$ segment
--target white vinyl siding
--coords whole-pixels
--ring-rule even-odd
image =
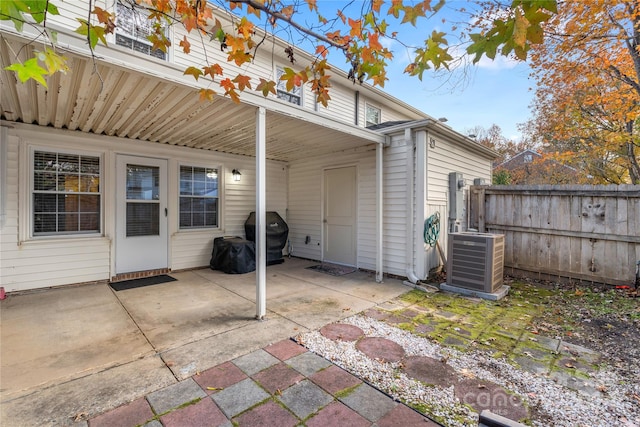
[[[483,178],[489,182],[491,178],[491,168],[492,160],[469,149],[436,134],[432,133],[427,137],[435,139],[435,147],[431,147],[427,140],[427,182],[426,213],[428,217],[437,210],[440,211],[440,242],[445,255],[447,251],[449,230],[448,211],[449,172],[462,172],[465,183],[464,196],[463,219],[461,223],[462,231],[466,230],[467,206],[469,194],[469,186],[473,184],[473,178]],[[440,262],[436,250],[431,250],[427,256],[427,269],[437,266]]]
[[[427,182],[428,187],[427,194],[429,201],[448,200],[448,185],[449,187],[448,174],[451,172],[462,172],[465,183],[465,191],[468,191],[468,186],[473,184],[473,178],[483,178],[489,183],[491,179],[491,160],[485,156],[475,153],[467,148],[458,143],[454,143],[436,134],[431,134],[428,136],[436,141],[435,148],[427,147],[427,157],[428,161],[427,168],[428,173]]]
[[[354,152],[344,152],[291,163],[289,169],[289,210],[288,221],[290,230],[289,238],[293,247],[293,256],[317,260],[321,260],[322,218],[322,190],[324,170],[328,168],[347,166],[357,166],[357,191],[358,199],[356,204],[357,216],[357,267],[371,270],[375,269],[375,243],[376,239],[375,228],[375,147],[371,148]],[[309,243],[305,243],[306,236],[309,236]],[[335,162],[338,157],[340,162]]]
[[[112,264],[114,244],[111,240],[115,233],[115,163],[116,153],[169,159],[169,223],[170,249],[169,268],[176,270],[207,266],[211,255],[212,243],[215,237],[231,235],[244,237],[244,223],[250,212],[255,210],[255,160],[247,157],[138,141],[134,144],[124,139],[44,128],[37,126],[21,124],[7,131],[7,176],[5,202],[5,220],[0,232],[0,282],[7,292],[111,279],[114,269]],[[30,240],[23,226],[29,221],[29,211],[19,207],[28,205],[23,201],[30,197],[29,176],[29,151],[32,146],[39,149],[48,148],[54,151],[102,150],[104,206],[104,236],[87,237],[63,236],[52,236],[45,239]],[[220,165],[220,227],[215,229],[179,230],[179,165],[204,163]],[[287,172],[286,163],[267,161],[267,210],[277,211],[286,221],[287,209]],[[234,167],[242,171],[241,182],[232,182],[231,171]],[[19,185],[19,175],[25,183]]]
[[[10,130],[6,140],[7,148],[6,216],[4,226],[0,229],[0,282],[7,292],[12,291],[38,288],[106,279],[109,273],[109,243],[107,239],[100,237],[49,239],[38,241],[21,241],[19,224],[25,224],[29,217],[28,212],[20,216],[19,208],[24,202],[19,202],[19,169],[24,168],[29,172],[28,156],[20,166],[20,138]],[[47,140],[47,133],[42,133],[43,140]],[[28,198],[29,191],[23,192]]]
[[[404,137],[400,135],[392,138],[391,145],[384,150],[384,243],[384,272],[406,277],[407,244],[408,234],[407,224],[411,218],[407,209],[407,183],[410,178],[407,169],[407,150],[412,148],[405,145]]]
[[[213,237],[234,236],[245,237],[244,224],[250,213],[255,210],[255,163],[254,159],[243,157],[238,157],[226,162],[229,166],[225,168],[224,200],[221,207],[224,218],[224,223],[222,228],[214,230],[188,230],[174,234],[171,240],[172,254],[171,262],[172,268],[176,270],[208,266],[211,257]],[[276,211],[287,223],[287,205],[286,168],[284,163],[267,161],[267,190],[266,194],[267,206],[267,211]],[[242,172],[241,182],[232,181],[231,171],[236,168]],[[211,153],[217,157],[225,157],[219,153]]]
[[[153,64],[170,66],[177,73],[169,77],[179,81],[183,81],[196,87],[205,87],[210,78],[202,76],[197,82],[189,76],[182,75],[184,69],[190,66],[200,67],[218,62],[225,68],[225,76],[217,76],[211,88],[220,96],[225,92],[216,84],[224,77],[234,78],[238,73],[250,76],[254,92],[261,78],[277,80],[276,65],[288,64],[284,51],[285,44],[273,41],[273,37],[267,37],[249,66],[238,67],[232,62],[227,62],[227,52],[221,51],[219,42],[206,40],[205,47],[196,31],[188,34],[180,25],[174,25],[169,31],[172,43],[167,52],[169,60],[162,60],[146,55],[136,55],[133,59],[130,49],[117,45],[114,34],[106,37],[110,46],[106,47],[99,43],[96,48],[96,53],[107,61],[113,61],[124,66],[133,61],[137,68],[152,71]],[[354,124],[356,111],[355,100],[355,91],[360,92],[360,104],[358,108],[358,122],[360,127],[364,127],[365,103],[370,102],[383,110],[383,121],[418,119],[426,117],[413,110],[407,109],[380,95],[372,95],[368,85],[353,84],[344,77],[334,74],[332,69],[331,87],[328,92],[331,98],[328,107],[316,105],[315,96],[308,84],[301,89],[302,109],[309,111],[317,111],[320,116],[343,123]],[[82,40],[82,36],[73,32],[79,25],[75,18],[88,16],[87,4],[86,0],[69,0],[56,3],[62,16],[49,16],[48,24],[52,28],[60,31],[59,39],[62,44],[68,43],[68,39]],[[129,80],[126,87],[104,87],[104,100],[113,98],[113,94],[123,90],[129,93],[138,93],[142,96],[149,95],[150,90],[134,85],[133,80]],[[125,122],[131,115],[122,116],[119,112],[114,118],[110,115],[101,118],[104,124],[118,121]],[[290,67],[298,70],[307,65],[307,57],[301,53],[296,56],[297,62]],[[96,0],[95,5],[110,11],[114,11],[114,2],[110,0]],[[186,55],[178,43],[186,36],[191,44],[191,51]],[[85,67],[83,81],[89,82],[93,78],[97,78],[91,67]],[[150,99],[150,104],[156,99],[180,95],[167,90]],[[224,27],[229,31],[233,31],[230,25],[223,16],[219,16]],[[57,122],[71,111],[62,110],[57,113]],[[112,111],[119,111],[119,103],[114,99]],[[10,26],[10,22],[3,20],[0,24]],[[88,115],[94,108],[85,108]]]

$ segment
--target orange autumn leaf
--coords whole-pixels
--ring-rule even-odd
[[[237,84],[238,90],[243,91],[247,88],[252,89],[251,82],[250,84],[251,77],[250,77],[246,75],[242,75],[238,74],[233,80],[233,82]]]
[[[215,93],[213,90],[209,89],[200,89],[199,92],[199,100],[202,101],[213,101],[214,97],[215,97]]]
[[[185,35],[182,41],[181,39],[179,46],[183,48],[183,52],[187,54],[191,53],[190,52],[191,45],[186,36]]]

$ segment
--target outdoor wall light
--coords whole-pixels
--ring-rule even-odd
[[[233,169],[232,171],[233,181],[238,182],[241,180],[241,174],[239,170],[237,169]]]

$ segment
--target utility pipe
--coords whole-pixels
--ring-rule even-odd
[[[415,154],[416,159],[415,182],[415,219],[414,240],[415,262],[414,271],[417,276],[423,278],[427,277],[426,264],[426,256],[423,232],[423,228],[426,216],[425,200],[426,192],[426,168],[427,134],[426,130],[420,130],[415,133],[415,143],[416,147]]]

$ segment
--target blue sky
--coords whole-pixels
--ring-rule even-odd
[[[383,89],[394,96],[436,118],[446,117],[449,125],[459,132],[466,133],[477,125],[487,129],[493,124],[500,126],[503,135],[510,139],[518,139],[521,135],[517,128],[517,124],[526,122],[530,115],[529,106],[534,92],[530,89],[533,85],[528,76],[530,71],[527,64],[510,60],[500,57],[493,61],[483,58],[478,65],[470,65],[462,82],[448,82],[425,74],[422,81],[404,75],[400,66],[393,66],[388,70],[389,80]],[[463,78],[454,75],[454,80]],[[455,73],[462,72],[458,69]]]
[[[395,41],[387,40],[386,45],[394,54],[394,58],[387,68],[388,81],[382,89],[394,96],[436,118],[447,117],[447,124],[459,132],[466,133],[475,126],[481,126],[486,129],[493,124],[499,125],[505,138],[518,139],[521,135],[517,128],[517,124],[526,122],[530,116],[529,107],[534,93],[530,89],[534,84],[528,79],[529,71],[527,64],[499,57],[494,61],[484,58],[477,64],[455,69],[451,81],[425,73],[421,82],[417,77],[410,77],[402,72],[411,61],[406,49]],[[425,36],[434,30],[447,32],[451,49],[455,51],[455,30],[451,31],[452,22],[461,21],[456,25],[460,28],[469,17],[456,11],[461,8],[474,9],[474,3],[466,0],[447,0],[444,8],[431,19],[419,21],[417,28],[407,24],[401,25],[390,22],[393,18],[386,17],[390,24],[389,32],[398,30],[400,39],[406,44],[418,46],[424,43]],[[318,0],[319,10],[328,18],[335,17],[336,10],[345,6],[349,2],[334,0]],[[336,52],[331,52],[329,62],[336,66],[343,66],[345,60]],[[357,16],[362,3],[355,0],[345,14],[353,17]],[[313,20],[314,16],[304,12],[302,7],[304,17]]]

